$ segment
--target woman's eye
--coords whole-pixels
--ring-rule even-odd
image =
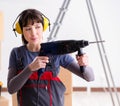
[[[41,27],[39,26],[34,27],[37,29],[38,29]]]
[[[26,32],[27,31],[31,30],[31,28],[26,28]]]

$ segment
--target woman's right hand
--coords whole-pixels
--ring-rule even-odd
[[[29,65],[29,67],[31,71],[35,71],[41,68],[45,68],[47,63],[49,63],[49,58],[46,56],[37,56]]]

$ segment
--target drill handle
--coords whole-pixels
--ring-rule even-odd
[[[86,53],[84,53],[82,48],[79,48],[78,52],[78,56],[80,56],[84,54]]]
[[[84,53],[82,48],[79,48],[78,52],[78,56],[83,56],[81,55],[86,54]],[[83,73],[85,69],[85,66],[80,66],[80,70],[82,74]]]

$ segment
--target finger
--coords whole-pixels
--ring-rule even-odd
[[[45,56],[39,56],[38,58],[42,60],[49,60],[49,57]]]
[[[43,63],[49,63],[49,60],[47,59],[41,58],[43,59],[40,58],[36,61]]]
[[[46,63],[42,62],[39,62],[39,68],[45,68],[46,67]]]

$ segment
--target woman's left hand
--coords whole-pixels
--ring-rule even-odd
[[[78,55],[76,55],[76,59],[77,59],[79,65],[82,66],[87,66],[88,64],[88,56],[85,54],[84,54],[80,56]]]

